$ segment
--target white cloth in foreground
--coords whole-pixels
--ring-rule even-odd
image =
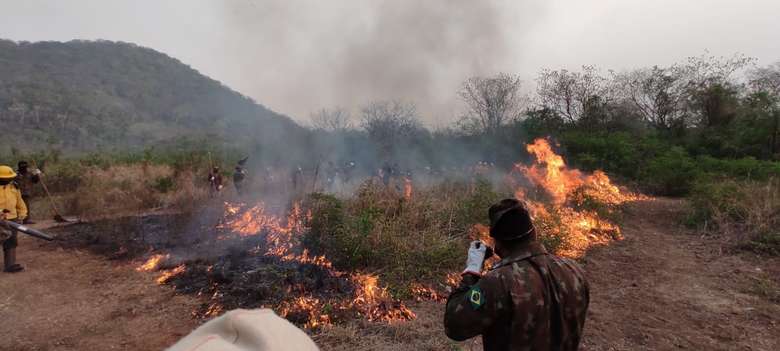
[[[301,330],[286,320],[278,316],[270,309],[249,310],[237,309],[228,312],[221,316],[212,320],[201,326],[169,348],[168,351],[230,351],[299,350],[303,351],[312,350],[318,350],[316,344]]]

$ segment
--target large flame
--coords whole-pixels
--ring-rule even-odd
[[[566,165],[562,157],[554,152],[547,141],[543,139],[537,139],[531,144],[527,145],[526,150],[535,156],[537,162],[529,167],[524,165],[516,164],[516,168],[526,175],[529,180],[542,187],[547,191],[557,205],[564,203],[569,195],[582,184],[582,178],[581,173],[577,170],[570,170],[566,168]]]
[[[610,206],[618,205],[627,201],[636,200],[639,196],[621,192],[619,188],[612,184],[608,176],[601,170],[587,176],[577,169],[569,169],[561,156],[555,153],[547,140],[538,138],[531,144],[527,145],[527,151],[535,157],[535,162],[529,166],[521,164],[515,165],[515,169],[550,198],[549,205],[529,195],[528,189],[516,185],[515,198],[525,201],[538,227],[543,227],[540,234],[561,242],[560,254],[571,257],[579,257],[592,245],[622,239],[620,229],[617,225],[602,217],[594,210],[588,208],[589,202]]]

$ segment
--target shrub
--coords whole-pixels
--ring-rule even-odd
[[[169,176],[164,176],[156,178],[152,186],[153,189],[160,193],[167,193],[171,191],[174,187],[174,182],[173,177]]]
[[[697,185],[691,195],[688,224],[717,232],[736,242],[737,247],[762,253],[776,255],[780,254],[780,231],[778,227],[780,223],[780,183],[775,178],[767,181],[735,180],[724,180],[705,182]]]
[[[391,292],[401,296],[408,294],[410,283],[416,281],[440,281],[445,274],[460,268],[473,226],[478,223],[487,221],[486,208],[499,198],[489,183],[480,181],[473,183],[446,183],[423,189],[417,189],[412,199],[408,200],[392,188],[388,188],[376,182],[367,181],[358,190],[352,198],[341,199],[325,194],[311,194],[304,203],[305,210],[312,212],[308,224],[310,228],[303,241],[305,247],[315,254],[323,254],[331,260],[338,269],[380,272],[383,281],[389,285]]]
[[[661,155],[651,160],[648,164],[642,175],[642,181],[645,187],[658,194],[676,196],[684,195],[688,193],[698,177],[700,172],[694,159],[690,157],[686,151],[679,147],[673,147]]]

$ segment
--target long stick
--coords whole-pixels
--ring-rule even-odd
[[[55,220],[59,222],[67,222],[64,218],[60,213],[53,198],[46,185],[43,179],[43,176],[39,175],[39,180],[47,196],[50,201],[52,208],[52,209],[55,213]],[[34,168],[38,169],[38,168],[34,160],[31,160]]]

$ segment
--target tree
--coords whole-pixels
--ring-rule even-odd
[[[721,84],[717,83],[697,90],[691,91],[689,98],[689,103],[690,107],[696,114],[699,118],[695,121],[699,126],[706,127],[723,127],[728,125],[735,119],[739,102],[737,89],[728,84]]]
[[[619,98],[632,104],[647,123],[659,130],[669,131],[674,130],[679,131],[696,125],[712,123],[721,123],[730,118],[726,112],[728,103],[724,100],[734,88],[731,79],[733,73],[743,68],[753,60],[737,54],[730,58],[720,58],[705,55],[687,58],[686,62],[665,67],[654,66],[650,68],[644,68],[614,75],[614,79]],[[722,109],[718,113],[714,109]]]
[[[621,97],[632,104],[640,116],[650,125],[660,130],[669,130],[676,126],[681,126],[685,113],[685,102],[687,85],[679,68],[675,67],[663,68],[655,66],[616,75],[616,84],[620,87]]]
[[[752,134],[766,134],[763,138],[767,146],[770,156],[775,156],[780,150],[780,106],[780,61],[766,67],[757,68],[748,72],[749,81],[749,85],[752,91],[750,95],[746,98],[744,104],[744,114],[750,122],[758,126]]]
[[[766,67],[757,68],[748,72],[749,84],[754,92],[766,92],[769,96],[780,97],[780,61]]]
[[[310,118],[312,124],[315,129],[331,132],[342,132],[352,128],[352,118],[350,113],[345,109],[338,107],[331,109],[323,109],[311,114]]]
[[[412,104],[405,103],[398,101],[376,101],[368,104],[361,109],[361,127],[368,133],[369,137],[377,146],[382,157],[390,157],[399,145],[423,132],[424,129],[417,116],[416,111],[416,107]]]
[[[483,132],[494,135],[506,122],[517,118],[521,115],[525,100],[520,91],[521,81],[518,76],[501,73],[492,77],[472,77],[464,82],[459,93],[460,98],[464,101],[468,109],[467,114],[462,122],[473,132]]]
[[[543,107],[551,109],[564,118],[570,123],[574,123],[582,117],[588,107],[589,102],[593,101],[594,97],[598,97],[601,103],[608,104],[612,100],[613,90],[609,79],[601,75],[597,68],[593,66],[583,66],[581,72],[572,72],[564,69],[556,71],[546,69],[541,71],[537,80],[537,93]]]

